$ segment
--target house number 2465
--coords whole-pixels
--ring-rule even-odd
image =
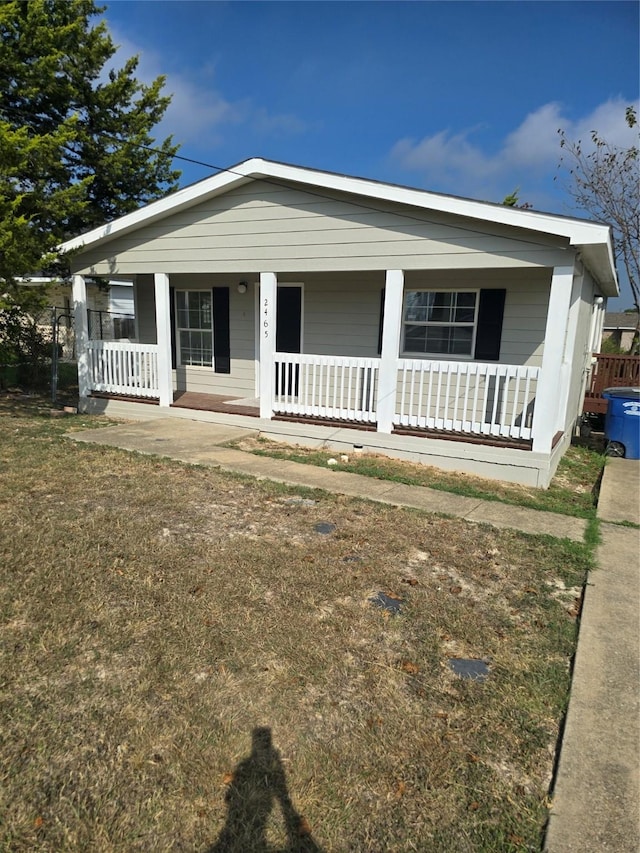
[[[266,340],[269,336],[269,300],[265,297],[263,304],[263,311],[264,317],[263,321],[264,337]]]

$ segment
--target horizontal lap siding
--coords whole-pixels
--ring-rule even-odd
[[[343,274],[300,276],[304,283],[304,352],[325,355],[345,355],[357,357],[374,357],[378,355],[380,293],[384,286],[384,274]],[[405,289],[464,289],[503,288],[507,289],[499,364],[541,366],[551,275],[550,270],[503,271],[495,270],[487,273],[464,271],[410,271],[405,276]]]
[[[452,271],[410,271],[405,276],[405,289],[469,289],[506,288],[506,295],[499,363],[507,364],[541,366],[551,279],[551,271],[547,269],[533,270]]]
[[[170,277],[170,285],[176,289],[197,290],[229,286],[230,310],[231,373],[227,374],[216,373],[212,367],[177,367],[174,371],[174,389],[214,394],[225,394],[242,397],[255,395],[255,297],[252,286],[243,294],[237,292],[238,276],[224,276],[176,275]],[[153,275],[138,276],[136,283],[138,316],[141,342],[156,343],[155,303]]]
[[[470,220],[461,228],[460,220],[366,199],[361,205],[348,197],[318,195],[293,187],[280,187],[257,181],[112,241],[74,258],[74,270],[93,273],[196,272],[233,272],[238,269],[276,272],[402,268],[546,266],[562,260],[562,241],[541,237],[532,242],[531,235],[520,235],[502,226],[491,226],[492,234],[483,233],[482,224]]]
[[[135,292],[135,304],[138,334],[138,340],[142,343],[157,343],[157,337],[155,311],[155,297],[153,276],[149,275],[138,276],[134,284]]]
[[[304,277],[304,328],[303,343],[305,353],[325,355],[360,357],[377,357],[381,292],[384,286],[384,275],[373,273],[362,275],[336,273],[331,275],[308,275]]]
[[[231,358],[231,374],[223,374],[215,373],[212,368],[191,367],[177,368],[174,372],[174,389],[178,390],[212,394],[227,394],[234,397],[255,397],[255,364],[253,360]]]

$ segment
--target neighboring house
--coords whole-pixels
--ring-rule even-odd
[[[133,281],[108,281],[108,286],[99,286],[92,282],[88,282],[86,304],[91,335],[101,339],[118,340],[136,338]],[[63,357],[67,359],[75,358],[73,309],[72,311],[72,282],[45,276],[35,275],[21,279],[21,287],[37,287],[45,285],[47,289],[47,308],[37,319],[37,323],[46,339],[50,339],[52,332],[53,315],[51,309],[55,309],[57,342],[61,345]]]
[[[134,305],[133,282],[129,281],[110,280],[106,286],[100,286],[88,281],[87,294],[87,307],[90,311],[116,315],[123,318],[128,317],[133,321],[135,310]],[[45,285],[47,289],[47,307],[56,309],[58,313],[72,314],[72,288],[71,281],[56,279],[46,276],[29,276],[20,280],[21,286],[26,287],[37,287]],[[135,337],[135,331],[130,335],[121,335],[116,337]]]
[[[637,312],[612,313],[608,312],[605,315],[602,336],[602,340],[611,339],[613,343],[625,352],[630,352],[638,327],[638,316]]]
[[[599,335],[606,298],[618,294],[609,227],[591,222],[442,195],[253,158],[63,244],[62,250],[74,250],[72,265],[82,409],[140,416],[165,415],[239,422],[294,442],[325,441],[332,446],[370,450],[448,468],[546,488],[578,422],[594,344]],[[85,278],[97,275],[125,277],[134,282],[138,331],[136,344],[88,339]],[[252,401],[259,420],[228,414],[227,401],[234,401],[250,413]],[[182,408],[196,403],[205,412]]]
[[[70,313],[72,309],[72,287],[70,281],[54,279],[49,276],[35,275],[19,279],[21,287],[34,287],[47,286],[47,305],[51,308],[55,307],[60,312]],[[87,287],[87,307],[91,310],[109,311],[109,295],[107,290],[92,286]]]

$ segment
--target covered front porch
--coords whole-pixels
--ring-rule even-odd
[[[391,432],[490,439],[508,439],[526,449],[531,447],[533,420],[540,367],[397,359],[395,400],[391,420]],[[170,406],[178,408],[240,414],[250,417],[265,417],[307,420],[316,423],[334,423],[378,431],[378,412],[385,402],[380,400],[380,360],[282,353],[274,352],[272,361],[273,381],[269,400],[173,390]],[[88,360],[88,391],[94,395],[106,395],[159,402],[158,345],[90,340],[87,344]]]
[[[402,351],[403,306],[405,302],[405,272],[391,269],[384,274],[381,306],[378,356],[367,357],[279,351],[276,346],[276,311],[279,281],[276,273],[261,273],[256,284],[254,316],[255,334],[255,396],[244,388],[234,394],[232,385],[228,394],[200,394],[200,404],[189,403],[189,394],[199,390],[177,385],[180,368],[175,366],[175,342],[172,338],[172,283],[168,274],[156,273],[153,278],[156,343],[89,340],[82,309],[85,299],[85,277],[74,275],[74,298],[77,309],[80,398],[103,395],[157,403],[163,409],[196,409],[259,416],[262,420],[283,419],[361,429],[392,435],[402,434],[506,446],[549,455],[566,429],[562,418],[569,386],[569,355],[575,328],[570,309],[576,291],[572,267],[558,267],[549,271],[550,285],[544,325],[544,348],[538,364],[522,364],[450,358],[405,357]]]

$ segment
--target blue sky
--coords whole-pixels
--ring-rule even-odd
[[[632,144],[624,120],[624,106],[639,101],[639,4],[635,2],[543,2],[463,2],[216,2],[181,0],[118,0],[108,3],[105,17],[119,49],[115,65],[134,54],[140,54],[139,78],[148,82],[162,72],[173,100],[158,135],[173,134],[184,155],[222,168],[254,156],[497,202],[518,186],[521,200],[542,209],[576,216],[561,182],[558,128],[565,128],[571,137],[586,139],[594,127],[618,145]],[[182,163],[184,185],[207,176],[214,170]],[[617,299],[610,308],[627,307]]]

